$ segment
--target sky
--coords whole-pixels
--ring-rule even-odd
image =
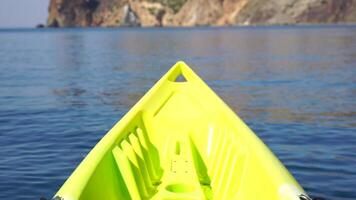
[[[50,0],[1,0],[0,13],[0,28],[13,28],[30,27],[34,27],[40,23],[45,24],[47,19],[48,13],[48,5]]]

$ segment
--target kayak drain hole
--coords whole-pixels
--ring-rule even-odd
[[[195,189],[195,187],[191,185],[183,184],[170,184],[172,185],[167,185],[166,188],[167,191],[175,193],[190,193],[194,191]]]
[[[175,153],[176,155],[180,155],[180,143],[178,142],[176,142]]]

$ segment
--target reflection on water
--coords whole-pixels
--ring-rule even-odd
[[[331,199],[354,199],[356,183],[356,145],[356,104],[354,100],[356,96],[356,27],[339,27],[232,28],[208,29],[144,29],[64,30],[0,31],[0,147],[0,199],[35,199],[41,196],[51,197],[82,159],[106,132],[177,60],[185,60],[255,131],[276,154],[310,194]]]

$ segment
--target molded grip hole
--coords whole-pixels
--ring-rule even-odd
[[[195,187],[194,186],[180,183],[176,184],[167,185],[166,187],[165,187],[167,191],[175,193],[190,193],[194,191],[195,191]]]
[[[180,83],[187,82],[188,80],[185,75],[185,74],[181,68],[177,68],[172,72],[171,73],[168,78],[169,81]]]
[[[180,75],[176,77],[174,81],[177,82],[187,82],[186,78],[181,74]]]

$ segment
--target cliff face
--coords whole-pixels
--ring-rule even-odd
[[[50,0],[48,22],[48,26],[53,27],[84,27],[88,26],[99,27],[132,26],[205,26],[210,25],[214,26],[225,25],[276,24],[313,23],[349,23],[356,22],[356,0]]]

